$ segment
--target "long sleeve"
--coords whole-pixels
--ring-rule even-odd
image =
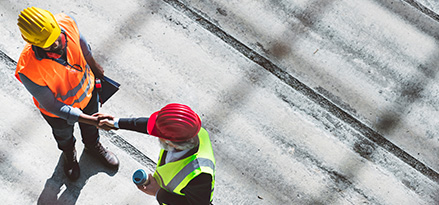
[[[171,193],[163,189],[160,189],[156,196],[157,200],[160,204],[168,204],[172,205],[176,204],[181,205],[206,205],[210,204],[211,189],[211,185],[212,179],[211,175],[202,173],[189,182],[188,184],[182,191],[186,196],[182,196]]]
[[[37,85],[23,74],[19,72],[19,76],[21,81],[25,87],[31,94],[40,104],[43,108],[49,112],[54,114],[61,118],[66,120],[69,124],[73,124],[78,121],[79,116],[83,112],[78,108],[74,108],[59,101],[55,97],[52,92],[48,87],[44,86]]]
[[[92,55],[91,47],[90,46],[83,35],[80,32],[80,44],[83,55],[87,62],[89,62],[93,56]]]
[[[119,122],[119,128],[122,129],[128,130],[135,131],[142,133],[148,134],[147,131],[147,127],[148,119],[150,118],[144,117],[140,117],[138,118],[120,118],[118,124]]]

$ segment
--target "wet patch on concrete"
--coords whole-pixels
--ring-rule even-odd
[[[220,14],[224,16],[227,16],[227,11],[221,8],[217,8],[217,12]]]
[[[377,118],[377,121],[375,126],[378,131],[382,133],[387,133],[395,129],[399,123],[400,121],[400,116],[397,114],[388,112],[388,113],[383,114],[381,117]]]
[[[436,76],[437,72],[437,68],[432,66],[428,66],[423,64],[421,64],[418,66],[418,70],[422,72],[425,76],[426,77],[430,79],[434,79]]]
[[[377,146],[368,140],[362,140],[360,141],[355,143],[353,148],[355,152],[357,152],[359,155],[368,160],[371,160],[373,154]]]
[[[411,81],[413,82],[408,82],[404,84],[403,83],[403,87],[401,91],[401,97],[405,99],[408,103],[412,103],[421,98],[422,96],[422,91],[424,90],[425,86],[425,81]]]

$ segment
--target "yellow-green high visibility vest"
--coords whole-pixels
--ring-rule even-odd
[[[205,173],[212,175],[211,197],[210,198],[212,202],[215,179],[215,167],[216,163],[214,157],[211,142],[208,135],[207,131],[202,127],[198,134],[199,140],[199,146],[198,151],[194,154],[190,156],[180,160],[163,164],[161,164],[164,152],[163,148],[160,152],[159,161],[157,165],[154,177],[159,185],[164,189],[170,192],[180,195],[186,195],[180,191],[186,187],[189,182],[200,174]]]

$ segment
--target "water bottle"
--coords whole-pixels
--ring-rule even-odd
[[[132,179],[135,184],[138,185],[148,185],[150,181],[149,180],[147,173],[142,169],[138,169],[138,170],[134,172]]]

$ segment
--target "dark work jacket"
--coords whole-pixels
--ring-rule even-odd
[[[158,192],[156,196],[157,201],[161,204],[163,203],[171,205],[183,205],[190,204],[197,205],[210,204],[211,188],[211,175],[202,173],[193,179],[181,192],[185,194],[185,196],[178,195],[167,191],[161,188]],[[121,129],[135,131],[147,134],[147,123],[149,118],[141,117],[143,118],[119,118],[119,128]],[[198,147],[196,147],[180,158],[182,159],[194,154],[197,151]],[[166,157],[166,151],[165,151],[163,159],[167,158]]]

